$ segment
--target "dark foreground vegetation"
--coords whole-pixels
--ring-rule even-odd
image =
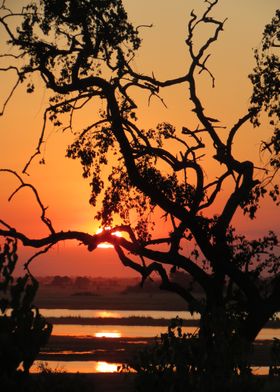
[[[108,392],[141,392],[139,391],[152,392],[156,391],[165,392],[170,392],[175,389],[170,389],[170,377],[164,377],[155,383],[155,377],[151,376],[141,381],[137,380],[135,374],[88,374],[84,375],[80,374],[68,374],[61,372],[56,373],[44,370],[41,374],[31,375],[28,380],[24,379],[19,376],[13,380],[5,381],[4,379],[1,386],[5,392],[12,392],[16,391],[21,392]],[[264,376],[256,376],[248,386],[248,383],[244,384],[244,380],[237,380],[233,385],[233,391],[268,392],[279,392],[280,384],[279,378],[268,377]]]

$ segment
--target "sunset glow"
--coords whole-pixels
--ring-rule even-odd
[[[252,88],[248,78],[255,64],[253,48],[257,48],[260,43],[264,26],[270,21],[279,5],[276,0],[261,2],[249,1],[241,2],[220,1],[215,10],[215,15],[222,20],[227,19],[223,33],[211,51],[210,69],[216,78],[215,89],[205,71],[199,76],[198,83],[202,102],[210,116],[219,119],[221,127],[230,127],[247,109]],[[93,219],[100,207],[100,199],[95,208],[88,202],[91,190],[88,181],[82,178],[80,160],[64,159],[67,146],[71,145],[78,133],[99,119],[99,104],[97,100],[95,111],[90,104],[76,113],[72,132],[62,132],[68,120],[59,128],[55,128],[51,121],[47,121],[42,154],[33,161],[26,181],[36,186],[43,204],[49,207],[46,213],[57,231],[77,230],[95,234],[99,224]],[[169,2],[144,0],[140,2],[124,0],[124,5],[130,20],[135,26],[146,24],[154,27],[140,29],[141,47],[132,65],[141,73],[148,75],[154,74],[158,80],[169,80],[176,76],[185,74],[188,60],[186,44],[186,27],[191,11],[204,6],[203,1]],[[21,82],[0,119],[1,168],[12,168],[20,174],[33,152],[43,126],[44,110],[49,104],[50,89],[46,89],[39,76],[33,80],[36,88],[32,94],[26,94],[26,84]],[[54,275],[91,275],[106,277],[116,276],[120,277],[137,276],[135,270],[122,266],[112,244],[100,243],[95,251],[93,268],[93,254],[83,246],[78,246],[75,240],[52,246],[48,253],[40,255],[40,262],[32,264],[32,272],[35,276]],[[189,97],[188,89],[182,86],[165,89],[162,96],[166,106],[156,99],[149,100],[149,95],[143,89],[139,92],[133,90],[133,98],[137,105],[137,125],[141,129],[154,129],[160,123],[167,121],[181,133],[182,126],[197,127],[192,105],[186,103]],[[30,189],[24,188],[8,203],[8,198],[20,184],[9,173],[2,173],[0,177],[1,219],[13,227],[31,237],[38,238],[47,235],[46,227],[40,219],[40,212]],[[279,214],[275,213],[273,203],[267,198],[259,212],[258,220],[249,221],[240,212],[232,223],[251,238],[260,237],[269,230],[279,231]],[[254,159],[259,167],[259,143],[269,137],[269,129],[265,126],[256,133],[248,123],[234,144],[234,151],[240,160]],[[155,220],[154,238],[166,238],[171,230],[170,222],[161,221],[162,212],[158,210]],[[9,74],[2,72],[1,97],[1,109],[14,84],[15,76],[11,70]],[[219,165],[214,165],[211,160],[205,163],[210,172],[209,183],[220,171]],[[28,248],[20,248],[20,260],[27,260],[33,252]],[[108,186],[109,164],[104,173],[104,187]],[[211,213],[221,213],[224,198]],[[110,150],[107,160],[115,165],[115,158]],[[115,215],[113,220],[120,225],[124,222]],[[2,45],[8,37],[1,30]],[[228,130],[221,128],[220,132],[222,139]],[[223,189],[224,193],[231,192],[227,184]],[[6,58],[2,58],[1,68],[5,66]],[[173,154],[174,145],[169,142],[170,150]],[[43,157],[44,164],[38,164]],[[116,236],[122,235],[115,231]]]
[[[279,0],[256,1],[190,0],[186,1],[78,0],[1,0],[0,5],[0,191],[0,355],[4,386],[28,392],[71,391],[84,392],[181,391],[189,388],[190,392],[233,392],[254,387],[255,392],[280,390],[280,227],[279,220],[280,190],[280,23]]]
[[[111,244],[107,242],[103,242],[105,243],[101,243],[96,247],[101,248],[111,248],[115,247]],[[105,229],[101,228],[99,228],[96,232],[96,234],[99,234],[103,232],[103,229],[104,231],[112,229],[109,227],[105,227]],[[117,231],[115,232],[114,232],[111,234],[118,237],[122,237],[122,236],[121,232]]]

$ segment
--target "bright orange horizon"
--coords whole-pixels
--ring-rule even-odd
[[[251,89],[248,74],[252,71],[254,64],[253,49],[259,46],[264,27],[271,19],[279,5],[277,0],[258,1],[254,0],[238,0],[222,1],[215,7],[215,15],[223,19],[228,18],[224,31],[212,49],[209,65],[216,78],[216,88],[213,90],[209,79],[203,76],[201,80],[201,91],[209,113],[226,125],[234,124],[245,112],[248,106]],[[25,177],[25,181],[33,184],[38,190],[44,204],[48,206],[47,214],[51,219],[56,230],[79,230],[94,234],[98,228],[98,223],[93,220],[95,212],[88,202],[90,195],[89,181],[82,179],[82,169],[78,161],[73,161],[65,158],[66,147],[73,141],[73,135],[59,132],[50,125],[47,129],[47,141],[44,156],[47,165],[38,165],[38,159],[33,162],[29,169],[30,177]],[[203,1],[160,0],[136,2],[132,0],[123,0],[130,19],[136,25],[145,25],[154,24],[152,28],[140,29],[143,40],[142,47],[136,56],[134,65],[137,71],[150,74],[153,72],[159,79],[166,79],[185,73],[187,62],[185,44],[186,27],[191,10],[205,5]],[[33,76],[33,82],[38,86],[33,94],[26,94],[23,88],[18,89],[7,108],[5,115],[0,118],[0,134],[1,168],[10,168],[20,173],[35,149],[42,125],[43,112],[48,100],[48,92],[43,88],[38,76]],[[135,276],[136,273],[122,266],[113,249],[98,249],[90,253],[82,246],[70,242],[57,245],[45,255],[33,262],[32,269],[35,275],[56,275]],[[18,182],[10,175],[3,172],[0,176],[0,217],[14,227],[36,237],[47,234],[40,220],[40,212],[30,191],[25,190],[15,196],[11,203],[7,202],[8,196],[18,187]],[[141,126],[150,128],[165,120],[179,127],[195,122],[188,102],[188,90],[184,87],[163,90],[162,95],[168,106],[167,110],[159,101],[153,100],[148,106],[148,96],[138,95],[139,109],[138,115]],[[258,237],[270,229],[279,231],[279,222],[278,215],[271,203],[265,202],[264,207],[255,221],[251,222],[240,214],[234,220],[251,237]],[[235,149],[241,159],[258,157],[260,141],[268,137],[267,128],[254,129],[248,125],[243,130],[238,138]],[[8,90],[8,87],[12,81],[12,73],[0,75],[2,84],[1,103]],[[95,114],[92,112],[83,113],[83,117],[76,120],[80,127]],[[162,235],[164,228],[160,222],[155,232]],[[22,261],[26,260],[29,250],[25,248],[22,252]]]

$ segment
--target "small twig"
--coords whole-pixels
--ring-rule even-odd
[[[165,108],[167,109],[168,107],[164,101],[164,99],[158,94],[153,91],[152,91],[149,96],[148,101],[148,106],[150,106],[150,103],[153,96],[154,98],[154,96],[159,99]]]
[[[37,203],[38,203],[41,210],[41,218],[42,222],[46,225],[52,234],[56,233],[55,232],[50,219],[46,217],[46,213],[47,207],[44,207],[43,203],[42,203],[40,198],[38,192],[34,186],[28,183],[25,183],[21,177],[14,171],[10,169],[0,169],[0,172],[7,172],[12,174],[20,181],[21,185],[12,193],[8,199],[8,201],[11,201],[13,197],[17,194],[19,190],[25,187],[26,187],[30,188],[35,196]]]
[[[43,125],[42,129],[37,146],[34,153],[32,155],[24,167],[22,173],[24,174],[28,174],[27,171],[31,163],[36,156],[41,154],[41,145],[42,145],[45,133],[47,118],[47,113],[49,112],[50,108],[47,108],[44,113],[43,120]]]
[[[15,84],[11,90],[4,103],[3,104],[2,111],[1,109],[0,116],[2,116],[4,114],[6,107],[7,106],[15,91],[17,87],[20,83],[21,82],[21,78],[19,76]]]
[[[24,269],[26,269],[30,274],[29,266],[31,262],[32,261],[39,256],[48,252],[51,247],[54,246],[54,243],[50,243],[52,244],[47,245],[44,249],[37,252],[33,255],[26,261],[24,265]]]
[[[143,24],[141,25],[140,25],[136,27],[136,31],[137,31],[141,28],[152,28],[153,26],[153,24],[148,25],[144,24]]]
[[[27,170],[36,156],[41,154],[41,147],[44,142],[44,138],[47,124],[47,117],[48,113],[54,111],[58,109],[62,106],[67,104],[71,104],[72,102],[76,103],[78,100],[85,99],[85,103],[82,104],[85,104],[94,94],[95,96],[95,92],[89,92],[91,93],[81,94],[80,96],[68,99],[61,102],[55,105],[49,106],[49,107],[45,109],[43,119],[43,124],[40,136],[34,153],[33,153],[24,167],[22,171],[23,174],[28,174]]]
[[[238,120],[236,124],[234,125],[230,131],[227,141],[227,147],[230,153],[233,142],[235,136],[237,132],[243,124],[244,124],[249,120],[255,115],[255,112],[249,111],[251,112],[249,112]]]
[[[10,230],[13,230],[13,228],[8,224],[4,221],[0,219],[0,224],[1,224],[6,227]]]
[[[106,118],[107,119],[100,120],[92,124],[85,128],[79,136],[79,138],[80,138],[84,137],[86,133],[90,131],[92,129],[98,127],[98,126],[107,122],[108,122],[110,121]]]

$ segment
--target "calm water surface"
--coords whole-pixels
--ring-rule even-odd
[[[53,327],[53,335],[63,335],[84,337],[117,338],[123,337],[136,338],[140,337],[145,338],[158,336],[167,330],[166,326],[132,326],[114,325],[114,326],[61,324],[55,324]],[[106,318],[116,318],[120,320],[121,325],[121,318],[125,318],[134,316],[139,317],[146,317],[170,319],[178,316],[183,319],[198,319],[199,315],[185,311],[177,312],[179,311],[133,310],[99,310],[47,309],[40,309],[40,312],[46,317],[70,317],[93,318],[101,317]],[[48,368],[55,371],[63,371],[71,373],[108,373],[117,372],[121,364],[117,363],[110,363],[102,361],[47,361]],[[279,329],[264,328],[256,338],[260,340],[270,340],[274,337],[280,338],[280,333]],[[268,374],[268,367],[257,367],[253,369],[254,374]],[[36,361],[32,367],[31,372],[39,372],[40,364],[47,362],[43,361]],[[183,331],[189,333],[193,333],[197,331],[197,327],[184,327]]]
[[[41,371],[41,366],[45,366],[49,369],[56,372],[78,373],[111,373],[118,372],[119,367],[123,364],[117,363],[110,363],[103,361],[42,361],[36,360],[30,370],[33,373],[37,373]]]
[[[120,363],[111,363],[103,361],[41,361],[35,361],[33,365],[30,370],[32,373],[36,373],[40,372],[41,365],[45,366],[46,365],[48,369],[58,372],[77,373],[114,373],[119,371],[119,368],[123,365]],[[268,375],[269,367],[252,367],[253,374],[258,375]]]
[[[159,336],[168,329],[162,326],[129,326],[117,325],[111,326],[93,325],[55,324],[53,327],[53,334],[56,335],[82,336],[105,337],[152,337]],[[168,311],[146,310],[91,310],[87,309],[83,310],[69,309],[40,309],[41,313],[46,317],[68,317],[95,318],[99,317],[120,319],[120,325],[121,323],[121,318],[125,318],[134,316],[139,317],[146,317],[170,319],[178,316],[181,318],[190,320],[199,318],[198,313],[191,314],[189,311]],[[258,336],[258,339],[273,339],[273,337],[280,338],[280,333],[279,329],[264,328]],[[186,333],[193,333],[198,329],[195,327],[184,327]],[[278,318],[280,315],[278,312]]]
[[[95,337],[113,337],[111,338],[126,337],[132,338],[137,337],[151,337],[160,336],[160,334],[166,331],[168,327],[158,326],[128,326],[116,325],[112,326],[92,325],[83,325],[65,324],[67,325],[59,324],[54,324],[53,327],[53,335],[83,336],[86,337],[90,336]],[[184,328],[184,332],[193,333],[198,329],[195,327],[188,327]]]
[[[160,334],[166,332],[167,328],[163,326],[128,326],[116,325],[112,326],[92,325],[56,324],[53,327],[53,335],[57,335],[80,336],[89,337],[87,336],[98,337],[112,337],[110,338],[127,337],[131,338],[138,337],[151,337],[160,336]],[[257,339],[262,340],[269,340],[275,337],[280,339],[280,330],[278,329],[265,328],[258,335]],[[184,327],[183,332],[189,333],[193,333],[197,331],[197,327]]]

